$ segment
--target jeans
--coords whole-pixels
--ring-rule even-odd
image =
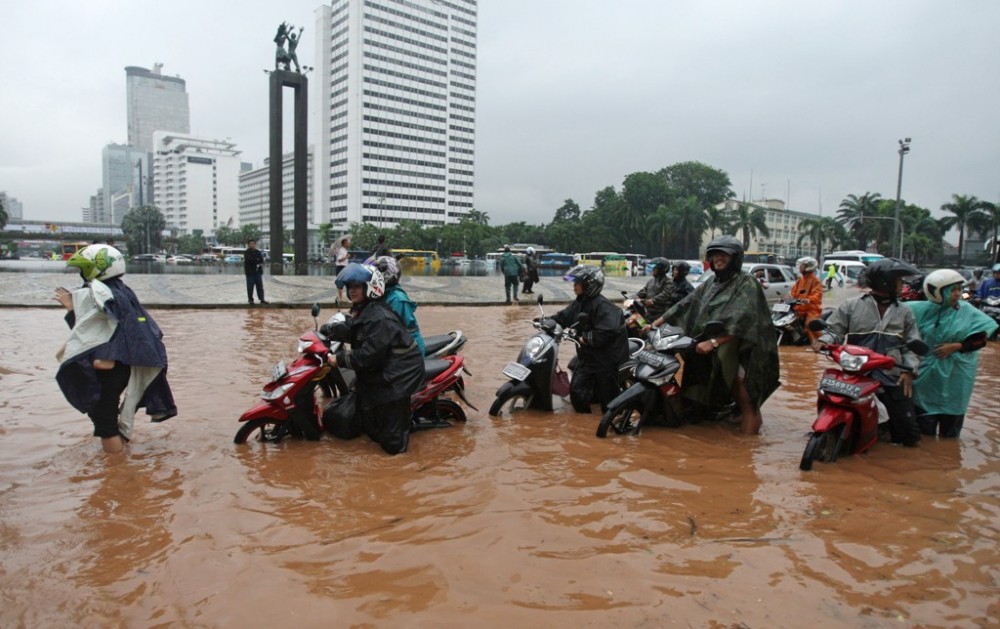
[[[246,285],[248,298],[248,302],[253,303],[253,293],[255,287],[259,302],[264,302],[263,275],[263,271],[259,271],[246,274]]]

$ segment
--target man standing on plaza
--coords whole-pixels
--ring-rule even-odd
[[[513,303],[518,303],[518,292],[520,281],[520,276],[524,268],[522,263],[518,257],[512,254],[509,246],[505,246],[503,255],[501,255],[499,265],[505,279],[505,286],[506,304],[511,304],[511,291],[513,291]]]
[[[247,243],[247,248],[244,253],[243,259],[248,299],[248,304],[254,304],[253,295],[254,288],[256,288],[258,300],[262,305],[268,303],[264,298],[263,280],[264,258],[262,253],[257,247],[256,240],[250,239]]]

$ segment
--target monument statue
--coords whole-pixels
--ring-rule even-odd
[[[291,64],[294,63],[295,67],[295,72],[301,73],[301,69],[297,58],[296,49],[304,27],[300,27],[297,36],[294,31],[295,27],[284,22],[279,25],[274,41],[276,45],[275,60],[275,70],[278,70],[282,64],[285,71],[290,71]],[[288,47],[285,48],[286,42]]]

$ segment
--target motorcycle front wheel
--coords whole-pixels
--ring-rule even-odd
[[[810,471],[814,461],[829,462],[835,462],[840,452],[842,445],[841,434],[845,426],[841,425],[830,430],[819,433],[814,432],[807,443],[803,456],[800,462],[800,471]]]
[[[254,440],[264,443],[279,443],[288,433],[288,429],[287,422],[278,420],[271,418],[261,418],[247,421],[241,425],[234,439],[234,444],[245,444],[251,436],[254,436]]]
[[[499,392],[494,402],[491,406],[488,412],[490,416],[499,417],[511,417],[516,413],[529,408],[534,396],[532,390],[523,386],[516,386],[503,391]]]
[[[613,429],[615,433],[632,435],[638,434],[640,427],[641,412],[635,404],[625,404],[616,408],[609,408],[601,419],[596,432],[597,438],[604,438],[607,436],[609,429]]]

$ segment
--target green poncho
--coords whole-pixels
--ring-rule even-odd
[[[907,302],[914,314],[922,340],[930,346],[931,352],[922,358],[918,376],[914,381],[913,396],[915,404],[928,414],[964,415],[970,402],[979,356],[979,351],[952,353],[948,358],[940,359],[933,355],[933,349],[944,343],[959,343],[970,336],[983,332],[990,336],[997,327],[997,322],[967,302],[959,302],[957,309],[950,307],[946,295],[944,304],[937,304],[929,301]]]
[[[707,322],[715,320],[723,322],[724,335],[733,335],[737,338],[713,354],[710,375],[698,369],[696,388],[685,394],[697,401],[710,406],[718,404],[721,396],[728,395],[736,375],[736,365],[742,366],[745,372],[744,385],[758,409],[779,384],[779,359],[776,336],[767,302],[760,284],[755,278],[744,272],[739,272],[727,281],[721,282],[714,278],[701,283],[691,294],[664,313],[663,320],[682,327],[689,336],[696,336],[702,332]],[[686,378],[693,374],[686,368]]]

